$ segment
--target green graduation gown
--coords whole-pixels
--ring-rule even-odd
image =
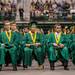
[[[72,34],[71,37],[71,46],[72,54],[71,52],[72,56],[71,54],[72,57],[72,61],[74,65],[75,63],[75,34]]]
[[[67,34],[65,35],[66,39],[66,44],[68,48],[69,49],[70,49],[71,41],[71,34]]]
[[[0,33],[0,65],[5,64],[5,60],[3,59],[5,59],[4,55],[5,57],[4,52],[4,48],[2,47],[2,43],[1,39],[2,41],[1,35]]]
[[[45,37],[45,47],[47,54],[48,52],[48,42],[47,42],[50,34],[46,34]]]
[[[23,55],[23,59],[24,65],[26,65],[31,66],[32,62],[32,56],[34,55],[39,65],[42,65],[44,61],[44,51],[42,49],[43,44],[42,43],[43,41],[41,37],[41,34],[37,33],[36,34],[36,43],[41,43],[41,46],[38,47],[34,46],[27,47],[24,45],[29,44],[33,44],[33,43],[30,33],[26,33],[22,43],[24,47]]]
[[[3,56],[5,57],[6,52],[9,51],[11,58],[12,64],[15,65],[16,65],[16,61],[17,57],[16,58],[16,53],[17,47],[16,49],[17,43],[16,42],[17,40],[15,36],[15,33],[13,32],[11,32],[11,38],[9,42],[7,35],[6,36],[6,32],[2,32],[1,34],[2,40],[1,39],[2,43],[2,44],[6,45],[1,48],[5,50],[4,51],[0,50],[3,52],[2,55]],[[4,59],[3,58],[3,60],[4,60]]]
[[[56,43],[56,41],[54,33],[52,33],[49,35],[48,42],[48,48],[49,46],[48,51],[48,57],[49,61],[55,61],[59,59],[60,58],[60,54],[64,60],[62,61],[67,60],[67,62],[69,58],[69,54],[68,49],[66,45],[65,38],[65,36],[62,32],[60,39],[59,44],[64,44],[65,45],[64,48],[60,49],[61,48],[55,48],[53,45],[53,43]]]
[[[21,50],[22,44],[21,46],[22,42],[22,37],[21,33],[17,32],[13,32],[15,33],[15,36],[17,40],[16,39],[17,47],[17,63],[22,56],[22,48]]]
[[[71,49],[71,34],[67,34],[65,35],[66,37],[66,45],[69,51],[69,57],[71,58],[72,57],[71,54],[72,50]]]

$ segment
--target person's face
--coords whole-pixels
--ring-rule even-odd
[[[26,33],[30,30],[28,28],[24,28],[23,31],[24,32]]]
[[[70,32],[69,28],[68,30],[67,28],[67,34],[71,33]]]
[[[55,31],[57,32],[61,32],[61,26],[56,26]]]
[[[75,35],[75,27],[72,28],[72,33],[74,33]]]
[[[36,31],[39,33],[41,33],[40,29],[37,28]]]
[[[48,0],[46,0],[46,3],[48,3]]]
[[[33,32],[33,34],[36,30],[36,28],[31,28],[31,32]]]
[[[12,24],[11,26],[11,30],[14,30],[12,31],[16,30],[16,24]]]
[[[8,24],[4,26],[5,30],[10,30],[10,24]]]
[[[50,31],[48,31],[48,34],[50,34]]]

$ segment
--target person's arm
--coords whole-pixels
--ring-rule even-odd
[[[53,41],[52,43],[53,38],[52,40],[53,33],[50,33],[48,39],[47,40],[47,44],[49,47],[54,45]]]
[[[28,39],[28,33],[26,33],[23,38],[22,43],[23,47],[30,47],[32,45],[27,43]]]
[[[59,47],[62,48],[66,46],[67,46],[67,40],[66,35],[62,33],[61,37],[62,39],[60,44],[59,42]]]

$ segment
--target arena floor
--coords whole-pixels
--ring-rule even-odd
[[[75,66],[70,62],[69,61],[69,66],[70,70],[68,71],[64,71],[62,65],[61,67],[61,62],[57,62],[56,65],[55,71],[51,71],[49,65],[48,61],[46,59],[44,66],[45,64],[45,69],[43,70],[38,70],[38,66],[36,62],[34,61],[33,60],[33,64],[31,68],[30,67],[26,70],[22,70],[24,69],[22,67],[18,67],[18,71],[15,72],[13,71],[12,70],[11,64],[9,67],[3,67],[3,69],[0,73],[0,75],[75,75]]]

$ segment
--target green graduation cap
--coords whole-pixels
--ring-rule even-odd
[[[33,23],[30,28],[37,28],[36,24],[34,23]]]

